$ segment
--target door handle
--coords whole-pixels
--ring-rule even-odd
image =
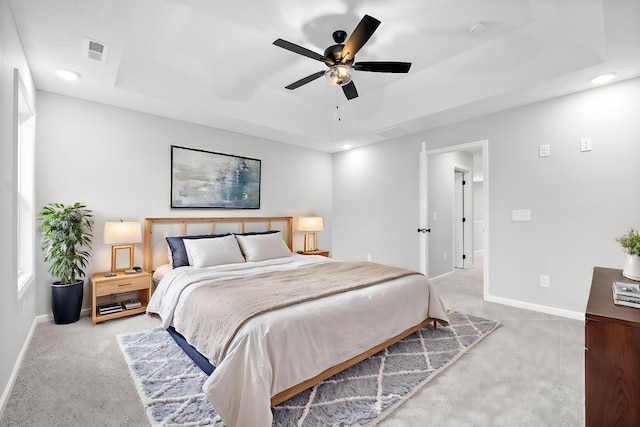
[[[431,229],[430,228],[426,229],[428,228],[418,228],[417,231],[421,233],[430,233],[431,231]]]

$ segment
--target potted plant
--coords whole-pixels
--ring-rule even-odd
[[[42,208],[38,215],[40,222],[40,229],[43,233],[41,247],[44,253],[44,261],[50,263],[49,272],[54,278],[60,279],[51,285],[52,295],[52,308],[55,324],[66,324],[78,321],[82,306],[84,282],[80,277],[85,276],[84,269],[87,265],[90,254],[86,249],[90,247],[94,222],[92,211],[86,208],[84,204],[78,202],[68,206],[58,203],[52,203]]]
[[[623,275],[631,280],[640,281],[640,234],[637,229],[632,228],[624,235],[615,239],[619,242],[623,249],[627,254],[626,262],[623,271]]]

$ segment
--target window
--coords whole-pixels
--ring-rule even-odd
[[[22,296],[34,279],[35,273],[35,256],[34,252],[35,242],[35,212],[34,208],[35,200],[34,182],[35,174],[35,112],[28,93],[20,76],[19,70],[15,69],[14,74],[14,158],[15,182],[16,230],[16,246],[18,299]]]

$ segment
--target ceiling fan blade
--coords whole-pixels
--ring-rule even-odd
[[[285,87],[287,89],[292,90],[297,88],[312,81],[317,79],[325,74],[325,71],[320,71],[315,73],[301,79]]]
[[[343,86],[342,87],[344,93],[348,100],[350,100],[358,97],[358,93],[356,89],[355,85],[353,81],[352,81],[347,84]]]
[[[272,43],[277,46],[293,52],[316,60],[322,62],[327,63],[332,65],[333,62],[321,55],[308,49],[293,43],[287,41],[282,39],[277,39]]]
[[[379,26],[381,22],[375,18],[368,15],[365,15],[351,34],[344,47],[341,54],[342,59],[342,63],[346,63],[348,60],[352,60],[356,54],[370,38]]]
[[[353,67],[354,70],[371,72],[392,73],[408,73],[409,70],[412,64],[408,62],[401,62],[379,61],[375,61],[373,62],[359,62],[354,64]]]

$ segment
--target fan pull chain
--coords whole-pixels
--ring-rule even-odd
[[[338,119],[339,123],[341,121],[341,117],[340,100],[340,96],[339,87],[336,87],[336,101],[337,107],[336,105]]]

